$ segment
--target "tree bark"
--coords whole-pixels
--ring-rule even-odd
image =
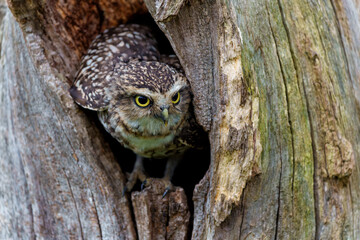
[[[0,239],[63,239],[135,239],[145,233],[136,231],[136,225],[141,224],[144,217],[142,209],[150,209],[149,219],[156,224],[144,230],[150,232],[150,236],[159,239],[185,239],[189,231],[188,227],[190,215],[184,191],[179,188],[164,198],[160,198],[166,188],[154,180],[151,187],[139,193],[133,192],[133,204],[136,209],[134,216],[128,196],[123,196],[125,178],[102,130],[97,127],[96,117],[80,109],[73,101],[68,92],[81,57],[92,39],[101,31],[126,20],[135,13],[147,12],[143,1],[99,1],[90,3],[75,1],[59,2],[55,1],[41,2],[8,1],[9,8],[1,1],[1,25],[0,116],[1,120],[0,127],[0,168],[2,173],[0,177]],[[129,161],[128,156],[122,154],[122,161]],[[123,14],[113,14],[117,10]]]
[[[194,205],[192,239],[360,239],[360,2],[351,0],[293,1],[278,0],[248,1],[219,0],[171,1],[145,0],[147,9],[142,1],[103,0],[90,1],[28,1],[8,0],[8,5],[0,0],[0,39],[1,53],[0,78],[0,239],[42,239],[186,239],[189,234],[189,211],[185,194],[180,187],[162,200],[163,186],[155,180],[151,187],[140,192],[133,192],[131,198],[121,196],[125,178],[104,134],[92,115],[76,106],[68,92],[82,55],[95,35],[105,29],[127,21],[132,16],[149,11],[169,40],[181,63],[192,86],[197,120],[209,134],[211,149],[211,163],[208,172],[195,188],[193,197]]]
[[[349,0],[305,1],[182,1],[161,1],[145,0],[150,12],[168,38],[181,61],[194,91],[196,112],[199,123],[209,131],[212,158],[209,175],[195,190],[194,239],[360,239],[360,195],[359,191],[360,181],[359,169],[360,159],[360,23],[359,2]]]
[[[128,200],[121,197],[124,177],[101,133],[90,119],[74,105],[68,93],[69,84],[64,76],[51,66],[47,57],[53,56],[53,60],[71,61],[76,55],[55,56],[54,48],[45,47],[44,38],[33,28],[41,26],[30,26],[31,19],[22,19],[24,26],[23,33],[9,10],[4,8],[4,2],[2,8],[4,15],[2,20],[0,92],[1,109],[0,113],[1,125],[0,150],[1,154],[0,199],[0,239],[53,239],[66,238],[81,239],[110,238],[117,236],[122,239],[135,239],[136,235]],[[64,64],[62,68],[67,70],[72,66]],[[59,48],[58,55],[64,53]]]

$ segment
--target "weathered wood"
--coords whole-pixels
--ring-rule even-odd
[[[243,187],[255,171],[261,150],[258,126],[259,100],[255,83],[243,78],[242,73],[240,54],[241,35],[234,23],[234,17],[233,12],[227,10],[225,4],[213,1],[195,1],[188,5],[182,3],[183,7],[175,12],[171,11],[173,2],[166,2],[166,4],[155,4],[155,1],[145,1],[151,14],[168,37],[181,61],[194,92],[194,99],[195,110],[199,122],[205,129],[210,130],[210,139],[212,147],[212,173],[209,180],[217,185],[210,185],[210,195],[208,208],[211,217],[206,219],[211,232],[230,214],[234,205],[239,205]],[[178,6],[182,1],[177,1]]]
[[[106,1],[102,0],[90,1],[78,1],[74,0],[64,1],[53,0],[49,1],[40,1],[32,0],[25,2],[21,0],[8,0],[9,7],[26,35],[34,33],[42,37],[43,42],[43,46],[46,50],[44,54],[50,65],[64,75],[70,83],[72,83],[74,75],[77,70],[79,61],[82,56],[95,36],[107,28],[116,26],[120,23],[126,22],[135,14],[139,14],[148,12],[142,0],[116,0]]]
[[[3,18],[1,22],[0,110],[0,164],[2,173],[0,179],[0,239],[40,238],[49,239],[69,238],[80,239],[99,239],[103,238],[134,239],[136,235],[128,200],[122,196],[124,177],[119,166],[103,136],[92,121],[74,103],[68,93],[69,84],[81,55],[93,37],[106,22],[101,20],[99,13],[95,14],[96,5],[77,2],[37,2],[9,1],[9,5],[21,26],[16,21],[4,2],[1,9]]]
[[[194,194],[195,207],[193,239],[277,239],[359,239],[360,195],[359,191],[360,139],[360,48],[359,5],[350,0],[298,1],[267,0],[263,1],[167,1],[145,0],[150,12],[170,41],[182,64],[194,90],[196,114],[200,123],[209,131],[212,157],[210,176],[200,184]],[[261,146],[261,159],[257,160]],[[201,189],[209,189],[206,194]]]
[[[185,1],[145,0],[150,12],[173,46],[192,85],[195,109],[198,121],[209,133],[212,159],[210,169],[194,191],[194,217],[192,239],[360,239],[360,6],[353,0],[290,1],[278,0],[246,1],[218,0]],[[79,60],[94,36],[101,31],[145,10],[142,1],[30,1],[8,0],[14,19],[2,0],[0,0],[1,43],[0,90],[0,239],[16,238],[136,239],[136,228],[140,238],[154,237],[178,239],[187,238],[189,215],[184,194],[180,189],[161,200],[162,189],[157,184],[142,192],[132,194],[133,217],[128,199],[122,196],[124,177],[103,135],[92,118],[74,104],[67,91],[77,68]]]
[[[165,190],[165,187],[162,181],[158,179],[152,179],[149,187],[140,192],[132,192],[132,201],[137,229],[139,239],[172,239],[176,240],[187,239],[188,235],[188,228],[190,217],[190,213],[187,204],[187,200],[183,189],[177,187],[163,198],[163,194]]]
[[[137,239],[136,230],[128,199],[122,195],[125,179],[104,137],[104,133],[96,125],[96,117],[86,113],[75,104],[69,95],[68,91],[80,57],[94,36],[102,30],[125,21],[134,14],[146,11],[143,1],[103,1],[87,3],[75,1],[31,2],[9,1],[10,12],[5,3],[1,2],[1,23],[0,110],[0,153],[0,167],[2,174],[0,178],[0,239],[36,238],[53,239],[65,238],[82,239]],[[165,219],[163,239],[186,239],[189,232],[188,228],[190,215],[184,190],[178,188],[162,200],[159,191],[164,192],[164,188],[154,181],[154,186],[137,195],[150,197],[151,214],[150,219],[159,216]],[[165,211],[158,206],[157,201],[164,202]],[[126,156],[120,154],[120,161],[127,161]],[[155,232],[158,226],[154,225],[149,231]],[[13,13],[20,25],[14,20]],[[114,14],[121,9],[121,14]],[[135,197],[134,204],[139,204]]]
[[[206,211],[208,215],[201,224],[206,226],[204,230],[214,235],[215,230],[231,213],[233,206],[240,205],[242,191],[251,176],[258,174],[258,162],[261,151],[260,138],[258,128],[259,101],[256,86],[250,79],[243,78],[240,55],[241,36],[234,22],[234,12],[228,11],[225,4],[213,1],[195,1],[188,5],[184,4],[182,8],[176,12],[166,13],[172,3],[162,4],[156,4],[152,1],[145,1],[151,14],[168,37],[180,59],[194,91],[195,98],[194,103],[198,119],[205,129],[210,130],[210,136],[212,160],[212,170],[210,176],[210,184],[208,200]],[[194,230],[204,229],[195,224]],[[196,219],[202,216],[195,216],[195,222],[200,222]]]
[[[55,75],[43,53],[44,49],[42,39],[34,33],[26,35],[26,44],[21,29],[8,9],[2,22],[2,33],[0,83],[1,118],[0,129],[1,174],[0,179],[0,239],[42,238],[47,239],[72,238],[77,239],[126,238],[134,239],[136,235],[128,202],[121,194],[124,178],[119,167],[101,133],[94,127],[94,123],[73,103],[67,92],[68,86],[61,77]]]

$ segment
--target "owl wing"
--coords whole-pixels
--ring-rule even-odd
[[[102,34],[98,35],[91,44],[86,55],[83,56],[78,73],[76,75],[73,85],[70,89],[70,94],[73,98],[80,106],[93,110],[102,110],[106,108],[111,97],[107,94],[112,82],[116,68],[123,68],[131,61],[156,61],[160,59],[160,54],[157,48],[157,43],[151,33],[149,28],[135,24],[129,25],[121,25],[115,28],[105,30]]]

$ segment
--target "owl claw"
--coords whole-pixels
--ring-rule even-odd
[[[174,187],[170,180],[169,180],[165,177],[161,179],[165,187],[165,190],[162,196],[162,198],[165,198],[168,193],[174,189]]]
[[[141,190],[143,190],[147,185],[147,179],[146,179],[142,182],[141,186]]]
[[[166,195],[172,190],[173,190],[173,186],[171,182],[168,180],[164,178],[160,179],[160,180],[163,184],[164,187],[165,185],[165,190],[163,194],[162,195],[162,199],[165,198]],[[144,180],[141,185],[141,191],[148,186],[151,185],[153,180],[148,178]]]
[[[173,190],[173,187],[172,182],[165,178],[159,179],[160,181],[160,183],[161,181],[164,187],[165,185],[165,190],[163,194],[162,195],[162,199],[165,198],[168,193]],[[145,188],[151,185],[153,181],[151,178],[148,178],[144,180],[141,185],[141,192]]]
[[[169,188],[171,187],[167,187],[164,192],[162,196],[162,199],[166,196],[171,189]]]

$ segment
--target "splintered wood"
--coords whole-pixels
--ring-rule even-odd
[[[138,235],[138,239],[170,239],[179,240],[188,238],[188,228],[190,216],[190,213],[188,208],[186,196],[182,188],[176,187],[174,191],[170,191],[164,198],[163,195],[165,188],[160,179],[151,179],[151,185],[140,192],[133,192],[131,197],[134,211]]]

